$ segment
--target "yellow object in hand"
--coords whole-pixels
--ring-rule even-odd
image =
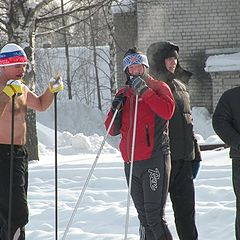
[[[52,93],[57,93],[61,91],[63,91],[64,87],[64,86],[61,76],[57,75],[59,76],[54,77],[56,78],[51,78],[49,82],[49,91]]]
[[[23,92],[23,85],[21,81],[19,80],[9,80],[6,85],[2,91],[10,98],[14,95],[17,94],[22,94]]]

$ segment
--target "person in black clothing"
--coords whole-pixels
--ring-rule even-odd
[[[150,74],[157,79],[165,81],[169,86],[172,91],[176,105],[173,117],[169,120],[170,151],[171,149],[171,171],[169,189],[171,199],[174,213],[176,229],[180,240],[198,240],[198,234],[195,222],[195,197],[194,184],[193,180],[196,176],[199,169],[201,158],[200,149],[196,139],[194,136],[193,127],[189,94],[185,85],[192,74],[181,67],[178,59],[179,51],[179,47],[170,42],[158,42],[150,45],[147,51],[147,55],[149,60],[150,70]]]
[[[230,146],[230,151],[229,155],[232,160],[232,179],[234,191],[236,198],[236,207],[235,230],[235,234],[236,240],[240,240],[240,113],[239,109],[240,95],[240,87],[235,87],[224,92],[220,98],[213,114],[212,120],[212,124],[215,131],[218,135],[226,144]]]

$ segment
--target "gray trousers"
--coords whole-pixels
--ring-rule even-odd
[[[172,240],[172,237],[166,222],[164,214],[165,205],[168,192],[168,188],[170,172],[170,155],[163,155],[159,154],[159,156],[151,159],[140,161],[135,161],[133,166],[133,170],[131,191],[131,195],[135,206],[138,213],[138,217],[141,225],[139,230],[141,240]],[[128,183],[129,178],[130,168],[130,164],[125,164],[125,174]]]
[[[232,178],[233,186],[236,198],[236,211],[235,228],[235,232],[236,240],[240,240],[240,158],[233,158],[232,161]]]

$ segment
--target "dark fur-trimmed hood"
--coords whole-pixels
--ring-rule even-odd
[[[173,43],[168,41],[163,41],[165,42],[157,42],[153,43],[148,47],[147,51],[147,55],[149,63],[150,69],[150,73],[154,78],[165,81],[170,80],[169,78],[175,78],[180,80],[187,84],[192,74],[192,73],[188,71],[183,69],[180,65],[178,60],[177,66],[174,75],[167,70],[165,66],[165,62],[164,62],[167,55],[171,50],[176,50],[179,54],[179,47]]]

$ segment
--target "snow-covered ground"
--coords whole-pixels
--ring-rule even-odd
[[[104,116],[97,111],[89,109],[80,105],[78,107],[81,111],[78,116],[76,108],[71,106],[77,103],[68,102],[68,112],[64,111],[64,103],[58,105],[59,124],[58,153],[58,234],[61,239],[81,193],[87,177],[94,161],[96,160],[97,154],[105,133],[103,126]],[[94,170],[85,193],[80,203],[66,238],[70,240],[120,240],[124,239],[127,200],[127,186],[123,171],[123,163],[119,152],[115,147],[117,142],[111,139],[105,146]],[[195,181],[196,189],[196,219],[200,240],[229,240],[234,239],[235,200],[231,180],[231,161],[228,156],[228,148],[202,152],[203,159],[198,177]],[[38,123],[40,161],[34,161],[29,164],[29,190],[28,194],[30,213],[30,221],[26,228],[28,240],[55,240],[55,198],[54,187],[55,183],[54,176],[54,132],[51,126],[53,122],[51,108],[48,112],[38,114]],[[194,120],[196,134],[203,143],[208,139],[208,143],[219,141],[211,127],[211,118],[205,109],[193,108],[193,117],[198,116]],[[138,240],[138,221],[136,211],[131,201],[128,234],[128,240]],[[166,217],[175,240],[178,240],[174,224],[173,213],[169,199],[166,208]],[[95,111],[93,117],[88,117]]]

